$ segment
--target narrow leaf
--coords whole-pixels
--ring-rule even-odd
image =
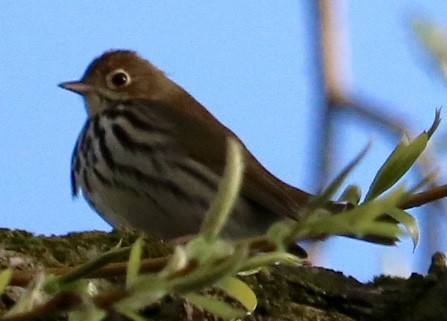
[[[194,293],[190,293],[184,296],[190,303],[211,313],[216,316],[217,316],[226,320],[232,319],[241,318],[247,314],[247,312],[241,309],[236,308],[227,303],[217,299],[208,297]]]
[[[447,73],[447,34],[445,30],[431,22],[425,21],[421,19],[413,20],[413,28],[415,33],[419,40],[422,44],[430,53],[434,57],[435,57],[440,66],[441,71],[446,75]]]
[[[228,145],[228,149],[225,169],[223,177],[220,183],[217,195],[210,207],[203,222],[200,233],[206,241],[213,241],[215,240],[225,224],[236,202],[242,182],[244,166],[243,152],[242,145],[233,138],[227,140]]]
[[[361,190],[358,186],[354,185],[349,185],[343,192],[340,197],[339,200],[341,202],[346,202],[350,204],[356,205],[359,203],[361,196]]]
[[[5,269],[0,272],[0,294],[2,294],[9,283],[11,279],[12,275],[12,269],[8,269]]]
[[[95,306],[91,301],[87,301],[82,307],[83,308],[72,311],[68,313],[69,317],[69,321],[97,321],[104,320],[106,316],[106,312],[103,310]]]
[[[300,258],[295,255],[285,252],[276,251],[274,252],[264,253],[251,257],[244,262],[239,271],[237,275],[249,275],[255,273],[259,268],[263,266],[272,265],[276,263],[280,263],[286,265],[302,265],[305,260]]]
[[[215,288],[216,287],[224,291],[242,304],[247,311],[247,312],[252,313],[255,309],[257,305],[257,300],[256,296],[251,288],[244,282],[237,278],[231,276],[224,278],[215,284]]]
[[[126,287],[129,288],[134,284],[134,282],[137,278],[141,265],[142,243],[142,239],[140,236],[134,243],[131,248],[129,258],[126,276]]]
[[[369,142],[365,147],[342,171],[321,194],[318,195],[311,199],[310,208],[315,208],[320,207],[322,203],[323,203],[332,197],[347,177],[363,158],[365,156],[371,145]]]
[[[403,225],[405,229],[411,238],[413,243],[413,250],[415,249],[419,241],[419,230],[417,224],[416,219],[405,211],[397,208],[396,208],[387,212],[387,214]]]
[[[373,181],[365,198],[365,202],[366,202],[377,197],[386,191],[396,183],[411,167],[424,150],[429,139],[438,126],[440,121],[440,111],[437,109],[435,116],[434,122],[429,130],[422,133],[410,142],[407,142],[405,138],[402,140],[390,155],[379,170]]]
[[[2,317],[11,317],[18,314],[31,311],[35,304],[41,297],[42,290],[46,282],[46,276],[42,273],[38,273],[35,277],[32,284],[27,288],[25,292],[21,294],[19,301],[9,310]]]
[[[203,263],[189,274],[174,278],[169,280],[170,284],[169,285],[170,289],[175,292],[182,293],[198,290],[206,286],[211,285],[227,275],[235,274],[239,269],[241,265],[246,259],[248,255],[248,249],[247,244],[241,244],[235,247],[233,254],[225,258],[219,258],[218,260],[205,263]]]
[[[366,235],[389,238],[397,238],[401,233],[400,228],[394,222],[384,222],[377,219],[385,213],[393,210],[404,195],[403,189],[399,188],[394,191],[385,197],[368,202],[336,215],[322,215],[317,211],[297,224],[291,239],[303,239],[310,238],[321,235],[349,235],[361,237]]]

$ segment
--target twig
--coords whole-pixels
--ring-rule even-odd
[[[70,291],[65,291],[59,293],[55,296],[43,304],[37,306],[28,312],[20,313],[15,315],[4,317],[0,317],[0,321],[21,321],[40,320],[44,320],[46,316],[54,316],[60,312],[66,312],[71,311],[81,306],[84,301],[81,295],[78,293]]]
[[[404,209],[408,209],[421,206],[441,199],[447,197],[447,185],[440,185],[442,186],[437,186],[430,189],[426,191],[418,193],[412,195],[407,199],[399,204],[399,208]]]

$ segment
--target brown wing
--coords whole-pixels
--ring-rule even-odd
[[[151,110],[161,117],[170,121],[174,125],[180,143],[184,150],[192,157],[198,161],[205,163],[214,171],[220,175],[224,172],[225,163],[227,138],[231,136],[235,137],[240,141],[231,131],[224,126],[190,95],[180,96],[178,102],[173,101],[168,104],[161,104],[157,103],[151,104]],[[275,177],[262,166],[245,147],[246,166],[241,194],[245,197],[279,215],[296,218],[297,208],[309,200],[310,194],[288,185]]]
[[[153,112],[174,124],[181,147],[192,157],[198,161],[208,164],[210,168],[220,175],[222,174],[225,166],[226,148],[227,140],[229,136],[237,137],[216,119],[202,106],[188,95],[189,101],[182,99],[182,103],[163,104],[159,103],[150,104]],[[312,195],[286,184],[274,176],[263,167],[247,149],[245,148],[246,166],[241,194],[246,198],[276,214],[295,219],[300,206],[306,203]],[[396,239],[392,238],[361,237],[346,235],[345,236],[357,238],[371,242],[390,245],[395,243]],[[345,209],[346,205],[341,203],[328,202],[327,208],[336,213]],[[148,105],[147,101],[143,104]]]

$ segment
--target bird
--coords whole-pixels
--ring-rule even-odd
[[[113,227],[137,229],[165,240],[198,233],[207,210],[215,196],[225,167],[227,139],[231,137],[242,144],[245,167],[242,184],[235,206],[222,232],[223,237],[235,239],[263,234],[274,223],[281,219],[300,220],[300,209],[308,204],[313,195],[284,182],[267,170],[246,147],[236,134],[219,121],[200,103],[184,89],[166,76],[164,72],[132,50],[110,50],[93,60],[87,68],[81,80],[64,82],[58,85],[82,96],[86,107],[87,119],[74,148],[71,165],[71,182],[73,196],[78,196],[81,191],[88,203]]]

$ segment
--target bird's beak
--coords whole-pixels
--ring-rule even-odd
[[[68,82],[64,82],[59,84],[58,86],[64,89],[74,92],[83,96],[92,91],[93,91],[93,87],[81,81],[70,81]]]

